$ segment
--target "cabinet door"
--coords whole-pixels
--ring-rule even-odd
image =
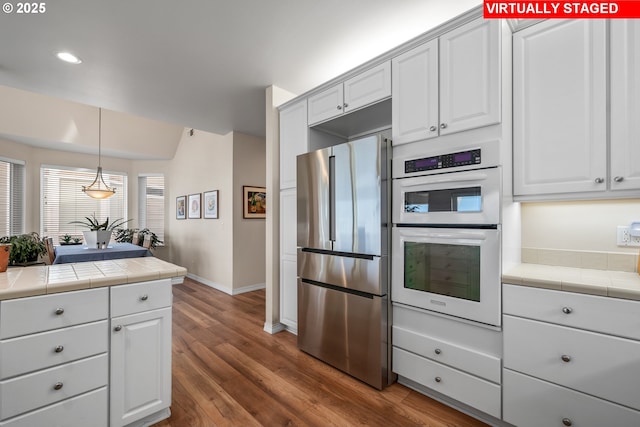
[[[344,112],[346,113],[391,96],[391,63],[387,61],[344,82]]]
[[[485,20],[481,19],[469,23],[440,37],[440,134],[443,135],[498,123],[500,118],[500,22],[496,20]]]
[[[611,20],[611,69],[611,169],[610,173],[612,190],[632,190],[640,188],[640,120],[640,64],[640,20]]]
[[[393,145],[397,145],[438,136],[438,40],[433,40],[392,59],[392,137]]]
[[[308,125],[310,126],[320,122],[337,116],[343,113],[343,84],[341,83],[322,92],[308,98]]]
[[[549,20],[528,28],[514,35],[514,194],[521,195],[606,191],[606,137],[606,26],[603,20]]]
[[[288,327],[289,330],[297,331],[297,240],[296,193],[295,189],[292,189],[281,192],[280,199],[281,218],[280,223],[280,240],[281,244],[280,249],[281,254],[280,269],[280,322]]]
[[[110,412],[111,427],[124,426],[169,407],[171,400],[171,307],[115,318],[111,322],[111,335]]]
[[[307,152],[308,146],[307,105],[307,100],[302,100],[280,111],[280,188],[292,188],[296,186],[296,156],[303,153]]]

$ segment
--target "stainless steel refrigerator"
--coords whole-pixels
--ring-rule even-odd
[[[389,213],[388,200],[390,193],[387,171],[390,166],[390,141],[381,135],[375,135],[302,155],[297,157],[297,231],[298,257],[298,345],[300,349],[381,390],[389,383],[391,374],[389,349],[390,343],[389,327],[388,272]]]

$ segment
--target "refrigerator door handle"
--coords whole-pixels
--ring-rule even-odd
[[[336,220],[335,197],[335,156],[329,156],[329,240],[333,242],[336,240]]]

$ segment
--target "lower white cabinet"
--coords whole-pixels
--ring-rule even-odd
[[[171,398],[171,298],[166,295],[171,292],[171,284],[169,280],[155,282],[152,287],[144,283],[124,286],[113,290],[111,297],[111,313],[118,312],[134,313],[111,318],[110,424],[111,427],[118,427],[130,425],[145,418],[164,411],[168,414]],[[159,305],[166,307],[148,310]]]
[[[616,330],[618,318],[629,318],[631,324],[637,321],[640,302],[510,285],[503,285],[504,318],[503,420],[518,426],[640,426],[640,340],[612,335],[635,336],[633,332],[627,333],[628,325],[622,325]],[[598,304],[601,312],[611,313],[610,317],[600,317],[598,322],[594,322]],[[611,305],[618,306],[618,311],[611,311]]]
[[[170,416],[171,390],[171,319],[172,291],[170,278],[147,282],[0,301],[0,427],[108,427],[149,425]]]
[[[169,407],[171,400],[171,308],[165,308],[112,319],[111,364],[110,386],[111,396],[110,412],[111,416],[111,427],[125,426]]]

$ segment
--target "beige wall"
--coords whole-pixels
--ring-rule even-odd
[[[635,220],[640,220],[640,199],[621,200],[533,203],[523,203],[521,208],[522,220],[522,248],[537,248],[588,251],[620,252],[637,253],[638,248],[617,247],[616,242],[616,226],[621,225],[628,225]]]
[[[233,290],[247,290],[251,288],[264,287],[265,283],[265,219],[243,219],[243,185],[265,187],[265,143],[263,139],[234,132],[233,145],[233,204],[234,208],[233,239]],[[272,198],[268,198],[266,202],[270,202]]]

